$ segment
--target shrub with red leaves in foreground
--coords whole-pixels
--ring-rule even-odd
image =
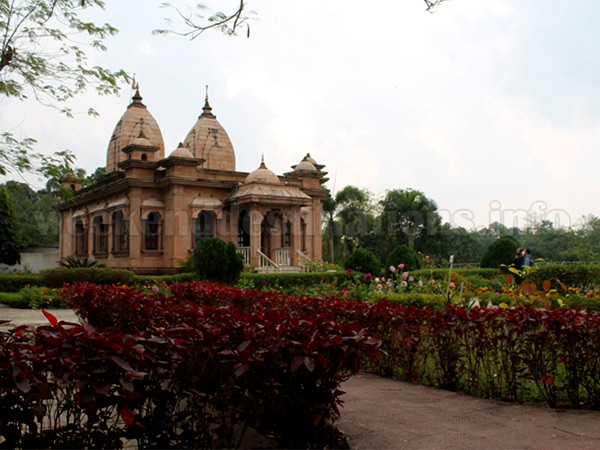
[[[219,302],[203,306],[179,297],[146,296],[132,289],[82,283],[65,289],[65,297],[85,320],[84,326],[58,323],[49,315],[52,324],[29,331],[22,327],[0,334],[0,446],[57,448],[72,447],[121,447],[128,438],[141,447],[168,448],[237,447],[246,428],[251,426],[287,447],[308,448],[346,445],[345,439],[334,423],[339,415],[340,383],[360,368],[365,359],[375,356],[380,341],[368,335],[358,322],[340,322],[324,311],[304,312],[284,307],[265,307],[247,304],[247,311]]]

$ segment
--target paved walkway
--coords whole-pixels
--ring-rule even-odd
[[[352,449],[478,449],[600,449],[600,411],[555,410],[548,408],[524,406],[481,399],[451,392],[396,381],[367,374],[360,374],[345,382],[341,388],[346,392],[342,398],[345,402],[341,412],[340,428],[345,432]],[[48,323],[41,311],[14,309],[0,306],[0,320],[11,320],[13,325]],[[49,310],[58,320],[77,321],[75,314],[70,310]]]

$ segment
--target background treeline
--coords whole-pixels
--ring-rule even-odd
[[[410,189],[396,189],[388,191],[382,198],[377,198],[367,190],[351,186],[347,186],[333,195],[323,206],[323,257],[326,261],[342,264],[359,248],[372,252],[383,265],[389,254],[400,245],[405,245],[419,253],[425,264],[443,266],[453,254],[455,263],[466,263],[479,264],[484,253],[491,243],[503,236],[513,236],[520,246],[532,249],[534,258],[541,258],[547,261],[566,262],[594,262],[600,260],[600,218],[592,215],[581,218],[576,227],[557,227],[550,221],[530,217],[526,228],[509,228],[497,222],[484,229],[470,230],[443,222],[436,203],[421,191]]]
[[[342,264],[358,249],[367,250],[374,254],[383,265],[392,251],[400,245],[405,245],[419,253],[425,264],[443,266],[453,254],[455,263],[479,264],[486,249],[501,236],[513,236],[521,246],[532,248],[534,258],[541,258],[547,261],[566,262],[600,262],[600,218],[592,215],[581,218],[577,227],[557,227],[549,220],[531,220],[526,228],[509,228],[497,222],[493,223],[486,228],[471,230],[453,226],[443,221],[435,201],[420,191],[411,189],[396,189],[388,191],[379,199],[367,190],[347,185],[323,204],[323,259],[329,262]],[[10,220],[16,233],[3,232],[4,240],[11,239],[21,252],[30,247],[58,245],[59,219],[54,207],[62,198],[60,178],[64,174],[60,173],[48,180],[44,189],[36,191],[25,183],[9,181],[0,186],[6,194],[0,203],[8,201],[12,206],[1,205],[5,221]],[[99,168],[92,174],[86,177],[84,172],[78,174],[85,185],[91,185],[104,174],[104,168]]]

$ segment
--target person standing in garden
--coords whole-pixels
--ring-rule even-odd
[[[521,274],[523,267],[524,258],[523,254],[523,250],[522,248],[518,248],[516,252],[516,256],[515,256],[513,264],[514,268],[518,271],[518,274],[515,274],[515,279],[518,285],[520,285],[523,280]]]
[[[533,265],[533,261],[531,257],[531,251],[529,248],[525,248],[527,249],[524,249],[523,262],[523,267],[527,266],[530,270]]]

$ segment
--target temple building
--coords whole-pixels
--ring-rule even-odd
[[[322,202],[328,198],[328,191],[322,187],[327,180],[323,165],[318,164],[308,155],[288,172],[278,176],[267,168],[263,160],[252,173],[237,172],[235,151],[227,133],[214,115],[207,96],[202,113],[183,141],[166,158],[163,138],[158,124],[143,102],[138,89],[114,130],[107,149],[106,175],[93,185],[82,189],[76,179],[65,177],[62,183],[74,190],[73,197],[57,206],[60,216],[60,259],[73,255],[94,259],[109,268],[123,268],[147,274],[176,272],[200,239],[215,236],[235,243],[246,262],[260,270],[292,270],[310,261],[322,261],[321,216]]]

